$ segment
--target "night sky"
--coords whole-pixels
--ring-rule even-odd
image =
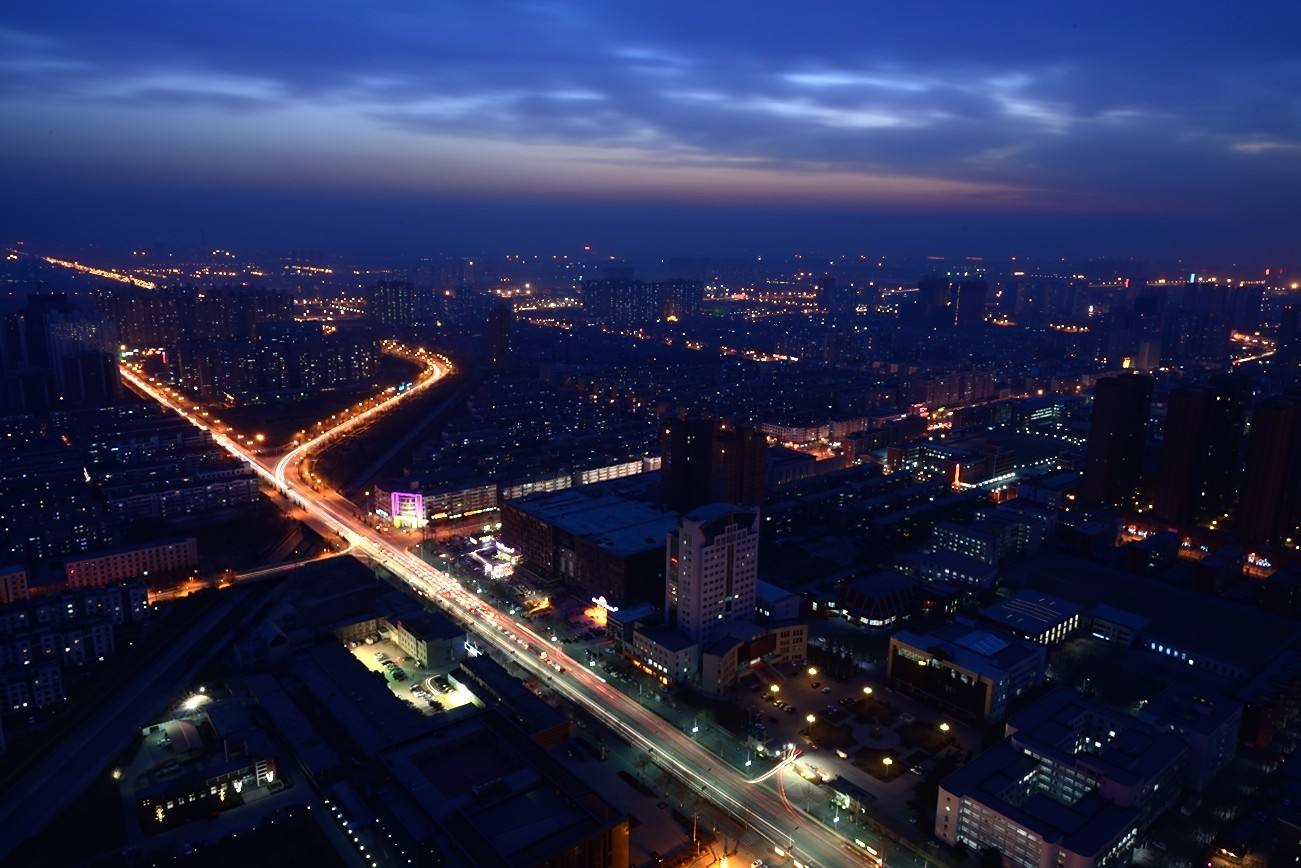
[[[0,236],[53,245],[173,242],[308,247],[385,254],[441,250],[538,251],[589,242],[631,253],[734,253],[782,250],[1188,255],[1267,260],[1293,257],[1301,219],[1301,4],[1294,2],[887,3],[577,2],[298,2],[294,0],[147,3],[75,2],[9,3],[0,14],[0,180],[5,191]]]

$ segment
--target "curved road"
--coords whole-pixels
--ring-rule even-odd
[[[794,807],[768,784],[754,783],[654,713],[610,685],[602,677],[566,655],[563,648],[487,604],[451,577],[394,543],[365,523],[354,505],[333,490],[315,487],[304,478],[304,460],[317,448],[364,425],[399,402],[423,391],[451,372],[451,363],[441,356],[426,355],[426,375],[410,389],[345,420],[284,454],[275,462],[252,453],[227,436],[212,430],[214,441],[250,466],[325,529],[342,537],[356,554],[367,555],[408,584],[415,592],[443,607],[485,645],[489,645],[548,683],[550,687],[603,722],[630,743],[651,753],[658,764],[699,792],[706,799],[756,830],[781,854],[801,866],[882,865],[878,847],[869,850],[854,846],[817,820]],[[134,388],[204,429],[211,430],[203,419],[187,410],[184,398],[124,367],[121,374]],[[922,860],[905,851],[890,859],[889,864],[921,864]]]

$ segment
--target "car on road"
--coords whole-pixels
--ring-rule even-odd
[[[826,694],[830,694],[833,690],[829,687],[824,687],[821,689],[821,693]]]

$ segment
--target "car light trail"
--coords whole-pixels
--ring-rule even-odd
[[[772,845],[782,847],[806,865],[835,865],[843,861],[845,840],[815,817],[792,808],[781,791],[781,774],[800,753],[796,748],[765,774],[749,780],[663,719],[611,686],[565,653],[562,647],[498,611],[465,589],[451,576],[382,537],[359,517],[355,506],[333,490],[313,488],[302,480],[302,465],[313,450],[370,423],[377,416],[439,382],[452,371],[452,364],[442,356],[430,356],[430,375],[403,392],[391,393],[386,399],[299,444],[270,466],[233,439],[219,432],[131,368],[122,367],[122,375],[131,387],[210,433],[217,444],[251,466],[258,475],[316,522],[348,542],[354,555],[365,555],[426,599],[441,607],[473,633],[480,651],[491,646],[546,683],[562,697],[585,710],[706,799],[757,832]],[[775,778],[779,792],[762,785]]]

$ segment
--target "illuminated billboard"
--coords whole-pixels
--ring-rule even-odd
[[[390,495],[390,515],[393,526],[403,528],[420,528],[425,526],[426,520],[423,495],[415,492],[405,492],[393,491]]]

